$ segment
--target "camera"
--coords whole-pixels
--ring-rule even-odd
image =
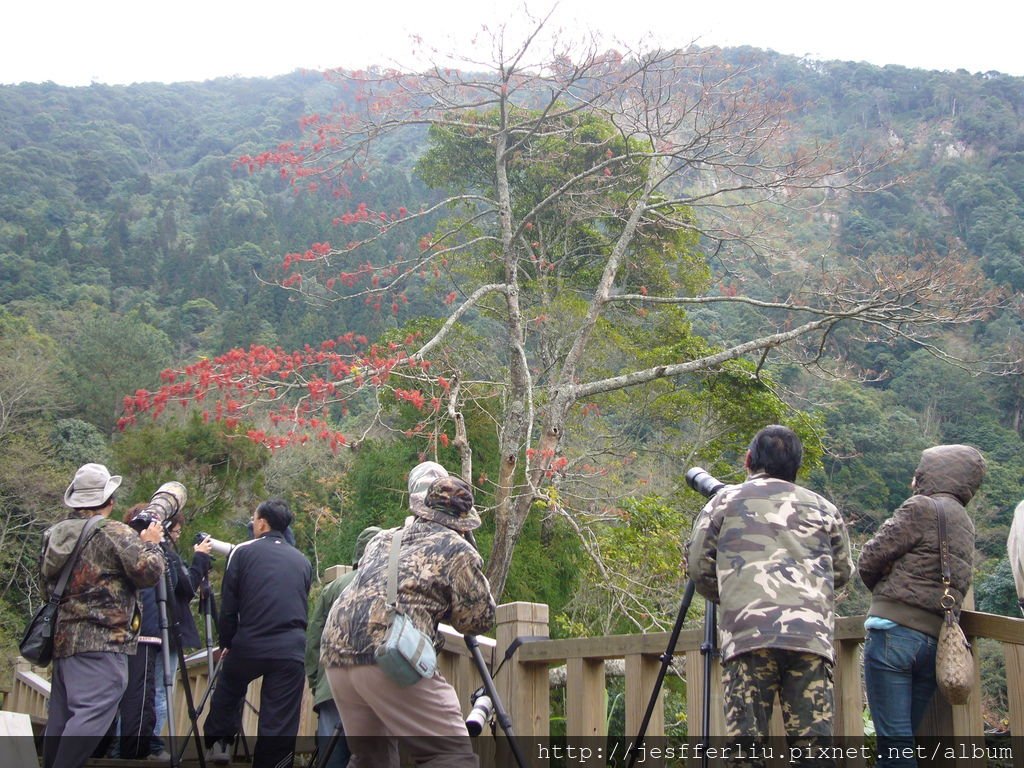
[[[468,732],[471,737],[479,736],[482,732],[486,724],[490,722],[493,714],[494,707],[492,699],[484,693],[484,688],[479,688],[474,693],[471,698],[473,705],[472,709],[465,721]]]
[[[214,538],[205,532],[198,532],[195,537],[194,543],[198,544],[209,538],[212,545],[212,551],[226,557],[230,555],[235,545]]]
[[[170,481],[160,486],[151,498],[149,504],[135,515],[129,524],[133,529],[140,533],[148,528],[151,524],[158,523],[163,526],[165,533],[170,529],[176,517],[182,510],[187,500],[187,490],[180,482]]]
[[[709,498],[716,494],[727,485],[717,479],[701,467],[693,467],[686,472],[685,479],[688,485],[695,491]]]

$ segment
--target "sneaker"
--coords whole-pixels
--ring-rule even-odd
[[[148,757],[148,760],[152,761],[159,762],[169,763],[171,759],[171,754],[165,749],[155,753],[151,753]]]
[[[223,740],[217,740],[207,751],[206,758],[216,765],[225,765],[229,764],[231,760],[230,753],[230,746],[228,742]]]

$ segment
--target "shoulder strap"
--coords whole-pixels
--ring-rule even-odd
[[[81,551],[92,532],[103,518],[103,515],[95,515],[88,520],[83,527],[74,549],[63,567],[59,578],[50,599],[55,602],[59,602],[62,596]]]
[[[942,506],[929,497],[925,497],[936,513],[938,524],[938,536],[940,560],[940,564],[943,584],[948,587],[950,583],[951,577],[950,557],[947,530],[947,523],[945,511]]]
[[[936,512],[938,528],[939,551],[942,582],[944,589],[944,593],[940,599],[940,606],[947,615],[947,621],[952,619],[952,612],[956,605],[956,600],[950,591],[951,581],[951,572],[949,546],[947,532],[947,520],[945,510],[941,504],[937,503],[930,497],[925,496],[928,502]]]
[[[404,528],[398,529],[395,533],[392,540],[389,556],[388,569],[387,594],[387,604],[392,610],[397,609],[397,583],[401,544]]]

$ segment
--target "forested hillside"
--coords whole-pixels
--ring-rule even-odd
[[[279,422],[266,410],[168,401],[149,419],[163,370],[252,355],[252,344],[281,360],[333,350],[343,336],[356,346],[396,347],[436,332],[454,296],[440,282],[470,275],[486,283],[501,271],[486,253],[468,267],[443,259],[418,288],[386,293],[360,288],[334,302],[334,279],[297,284],[281,263],[312,260],[318,244],[346,240],[340,230],[376,212],[391,212],[411,228],[400,237],[383,225],[346,268],[353,284],[446,229],[479,235],[465,207],[432,210],[445,194],[477,194],[490,183],[473,134],[418,127],[386,138],[374,148],[373,172],[347,175],[342,186],[295,174],[284,161],[252,173],[257,158],[287,142],[293,148],[338,102],[357,105],[356,94],[340,80],[298,73],[274,79],[227,79],[203,83],[65,88],[50,84],[0,87],[0,569],[4,577],[0,637],[8,649],[38,597],[33,570],[39,531],[62,514],[60,497],[77,464],[96,459],[126,477],[121,509],[173,478],[189,486],[189,529],[236,541],[255,499],[280,493],[299,510],[298,542],[323,566],[348,561],[354,536],[364,525],[399,521],[405,472],[421,456],[437,457],[454,470],[462,458],[455,426],[424,428],[423,399],[447,406],[447,385],[399,385],[374,403],[383,415],[345,444],[316,437],[346,430],[363,405],[334,405],[279,451],[268,437]],[[863,284],[895,264],[957,263],[955,278],[979,292],[973,311],[923,330],[898,323],[869,332],[838,325],[821,344],[822,357],[747,354],[712,369],[589,397],[566,423],[572,433],[544,459],[540,480],[581,501],[564,514],[557,492],[529,498],[502,598],[549,602],[559,633],[651,628],[670,622],[680,590],[679,545],[702,501],[680,481],[688,466],[701,463],[727,480],[737,479],[746,440],[769,420],[792,424],[806,440],[809,461],[802,481],[834,499],[860,542],[905,498],[920,449],[942,441],[976,444],[989,460],[989,476],[972,509],[978,529],[977,604],[986,611],[1018,614],[1004,542],[1014,506],[1024,495],[1024,383],[1021,373],[1024,272],[1024,79],[995,74],[941,73],[840,62],[816,63],[752,49],[703,51],[723,71],[734,70],[787,113],[782,139],[795,155],[819,146],[864,161],[864,185],[818,192],[807,207],[789,207],[769,224],[742,210],[737,218],[783,258],[784,269],[770,268],[751,247],[733,269],[707,239],[665,223],[699,216],[699,207],[674,205],[642,240],[618,289],[637,300],[662,284],[773,303],[796,294],[823,263]],[[696,302],[668,312],[651,308],[595,328],[603,344],[585,371],[611,378],[630,365],[692,359],[740,343],[775,307]],[[563,313],[550,337],[567,334],[601,269],[578,253],[599,247],[612,225],[575,220],[557,233],[565,247],[558,295],[544,282],[544,259],[533,265],[536,294]],[[466,382],[473,395],[460,405],[481,504],[496,504],[503,457],[501,395]],[[455,350],[484,369],[507,363],[494,348],[502,327],[483,304],[461,324]],[[581,145],[559,149],[563,160],[509,182],[527,199],[539,199],[551,178],[590,161]],[[535,245],[583,208],[572,207],[530,226]],[[539,381],[557,358],[553,342],[528,359]],[[645,169],[621,165],[608,183],[608,200]],[[612,145],[615,139],[597,118],[574,129]],[[864,610],[864,589],[852,587],[843,598],[843,614]],[[124,398],[135,395],[141,415],[123,432]],[[480,536],[486,556],[497,537],[491,520]],[[529,153],[553,152],[551,142],[535,143]]]

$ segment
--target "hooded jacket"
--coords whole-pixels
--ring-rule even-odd
[[[164,557],[158,545],[145,542],[129,526],[115,520],[103,519],[83,547],[62,598],[54,639],[54,658],[65,658],[76,654],[94,652],[135,653],[141,617],[137,601],[137,590],[155,585],[163,573]],[[41,558],[41,574],[47,597],[56,585],[61,569],[73,550],[79,535],[92,512],[88,510],[73,510],[67,518],[48,529],[44,534]]]
[[[958,615],[965,595],[972,582],[975,528],[964,507],[977,492],[985,475],[986,463],[981,453],[972,447],[963,445],[941,445],[924,450],[914,477],[915,495],[906,500],[863,547],[858,563],[859,576],[873,594],[869,614],[938,637],[944,611],[939,602],[944,594],[939,551],[937,505],[946,512],[951,575],[950,593],[955,601],[954,612]]]

